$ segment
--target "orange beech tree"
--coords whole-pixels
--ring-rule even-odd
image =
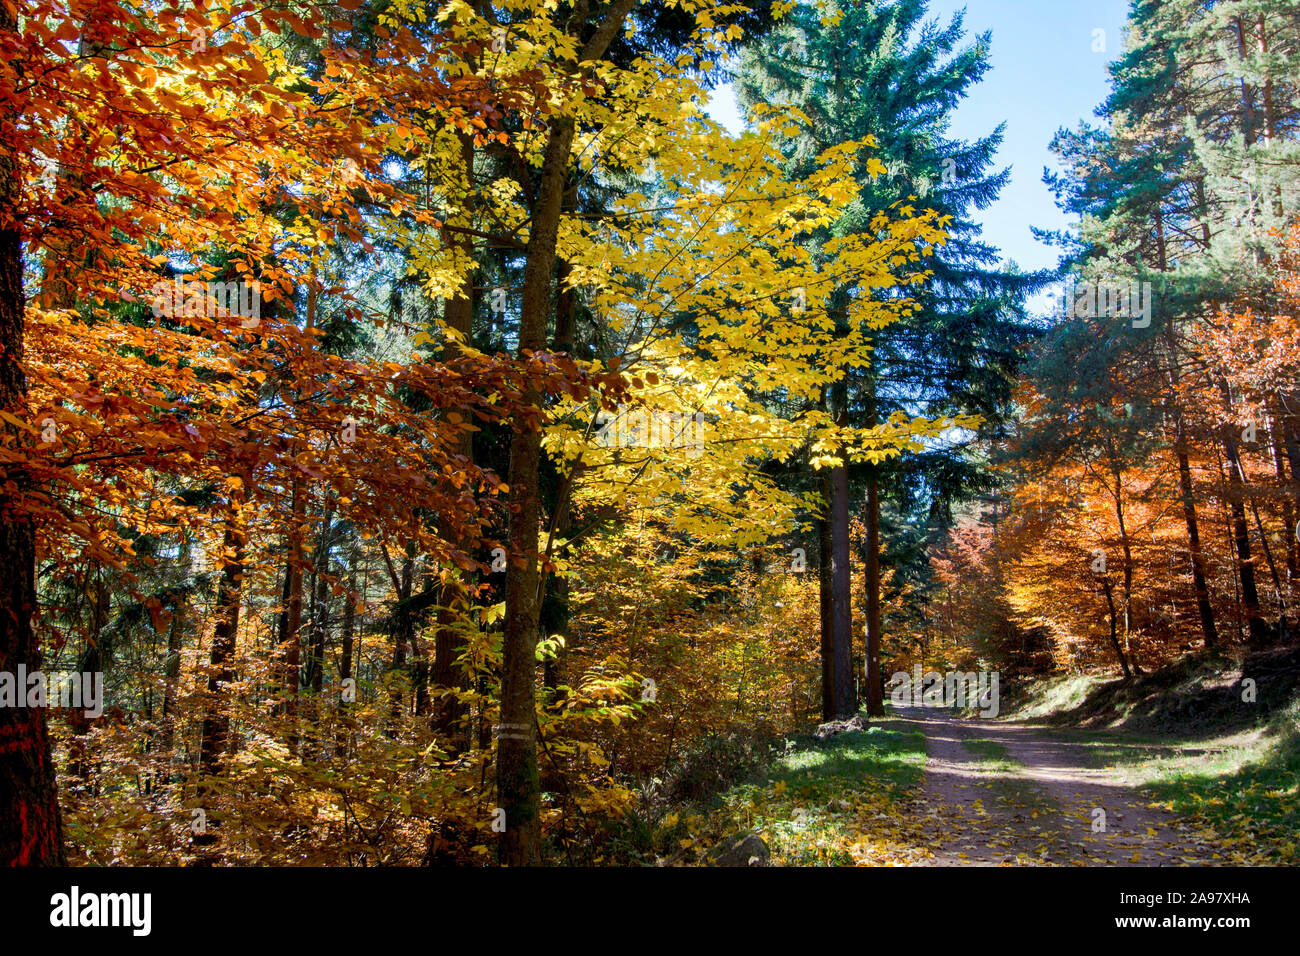
[[[264,510],[293,539],[306,515],[284,499],[308,481],[314,494],[347,505],[351,522],[373,534],[391,534],[451,563],[474,564],[457,544],[474,536],[499,482],[456,457],[460,434],[530,390],[578,389],[576,370],[540,361],[401,363],[347,359],[323,349],[315,320],[320,295],[341,296],[344,318],[360,322],[364,313],[343,288],[327,286],[320,255],[334,241],[362,242],[365,212],[414,205],[381,174],[388,152],[421,134],[399,120],[404,110],[436,110],[446,124],[482,138],[514,80],[498,76],[492,90],[473,77],[448,79],[438,68],[448,49],[397,26],[379,29],[369,50],[325,40],[317,77],[295,66],[285,53],[291,34],[317,41],[352,28],[323,5],[307,16],[246,3],[149,9],[107,0],[28,4],[0,12],[0,117],[4,145],[0,160],[0,469],[0,533],[4,540],[0,669],[40,669],[34,628],[37,560],[43,576],[80,560],[123,569],[142,535],[184,537],[215,518],[225,525],[210,686],[215,692],[228,676],[243,579],[250,563],[264,558],[248,540],[250,514]],[[0,708],[0,860],[23,863],[57,862],[63,858],[43,708]],[[223,718],[214,703],[207,711],[203,766],[215,770],[224,741]],[[399,396],[406,391],[424,395],[433,410],[416,413]]]
[[[980,622],[981,645],[997,661],[1027,663],[1024,648],[1048,638],[1058,667],[1116,666],[1122,673],[1167,662],[1205,642],[1200,587],[1224,645],[1253,646],[1291,635],[1294,625],[1300,444],[1296,440],[1297,324],[1299,225],[1275,234],[1276,248],[1264,265],[1273,282],[1271,293],[1208,306],[1196,314],[1174,357],[1127,338],[1133,330],[1098,317],[1071,320],[1054,329],[1037,376],[1021,384],[1020,433],[1003,448],[1005,488],[992,514],[982,510],[957,528],[933,558],[954,605],[940,609],[956,632],[969,631],[968,621]],[[1189,567],[1184,487],[1189,491],[1200,515],[1199,559]],[[978,568],[996,569],[992,591],[970,580]],[[1177,360],[1177,376],[1161,373],[1160,363]],[[989,628],[1012,635],[1011,644],[988,637]],[[1174,434],[1182,454],[1152,453],[1170,450]]]

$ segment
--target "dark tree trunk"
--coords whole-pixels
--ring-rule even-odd
[[[871,466],[868,475],[866,521],[865,585],[866,589],[865,694],[869,716],[884,716],[883,687],[880,663],[882,638],[881,627],[881,605],[879,513],[879,480],[876,468]]]
[[[1247,623],[1250,644],[1259,646],[1268,642],[1269,628],[1263,616],[1259,600],[1244,503],[1245,495],[1244,474],[1233,426],[1227,426],[1223,432],[1223,445],[1227,459],[1228,498],[1231,506],[1233,535],[1240,571],[1243,612]]]
[[[305,562],[303,543],[305,533],[307,496],[302,477],[295,475],[292,481],[292,514],[289,532],[290,547],[287,566],[286,603],[280,647],[282,692],[281,712],[287,717],[287,743],[290,753],[296,754],[298,747],[297,719],[300,675],[301,633],[303,594],[303,566]]]
[[[819,579],[822,697],[822,719],[828,721],[835,718],[833,626],[832,619],[833,596],[831,575],[832,557],[830,522],[826,515],[818,519],[819,539]],[[829,475],[823,472],[821,480],[825,500],[828,508],[831,496]]]
[[[0,865],[61,865],[65,863],[55,777],[44,707],[0,707]],[[35,584],[35,528],[26,511],[23,498],[30,489],[30,478],[21,464],[0,465],[0,671],[15,673],[20,666],[31,672],[41,668],[41,657],[32,621],[37,607]],[[29,418],[23,362],[25,306],[21,237],[15,217],[20,186],[16,155],[7,145],[0,141],[0,409],[22,422]],[[31,447],[26,435],[13,425],[1,424],[11,448]],[[0,7],[0,34],[9,39],[16,26],[10,7]],[[6,126],[16,121],[8,111],[0,115]]]
[[[242,502],[232,502],[232,514],[228,517],[223,543],[223,568],[218,588],[217,617],[211,648],[200,754],[200,772],[207,777],[220,772],[229,744],[230,719],[227,687],[234,679],[233,667],[240,611],[247,539],[246,519],[242,512]]]
[[[1282,500],[1281,505],[1283,524],[1283,537],[1286,547],[1287,579],[1295,582],[1300,576],[1300,550],[1297,546],[1296,530],[1297,512],[1294,505],[1296,493],[1300,490],[1287,476],[1285,444],[1283,438],[1283,425],[1276,413],[1272,418],[1270,430],[1270,443],[1272,447],[1274,468]]]
[[[324,661],[328,624],[328,581],[324,573],[316,572],[308,657],[306,664],[306,684],[314,694],[319,695],[323,689]]]
[[[1132,674],[1126,655],[1117,635],[1117,612],[1113,596],[1113,588],[1109,581],[1104,581],[1102,586],[1109,610],[1109,619],[1110,639],[1125,679],[1131,678]]]
[[[1180,493],[1185,524],[1188,532],[1189,552],[1193,583],[1204,644],[1207,648],[1217,646],[1218,640],[1205,570],[1204,557],[1199,532],[1199,524],[1195,507],[1192,478],[1183,430],[1184,426],[1180,409],[1176,426],[1178,437],[1176,448],[1180,485]]]
[[[468,745],[465,707],[452,691],[468,689],[468,678],[454,663],[464,648],[464,637],[454,627],[466,599],[467,590],[462,576],[453,570],[442,589],[439,600],[438,629],[435,633],[432,682],[440,693],[434,707],[433,729],[448,739],[454,750]],[[444,322],[468,343],[472,342],[475,305],[474,272],[466,277],[464,295],[446,300],[444,308]],[[474,164],[475,156],[472,135],[461,133],[460,138],[460,173],[465,194],[462,201],[466,209],[467,227],[473,227]],[[472,432],[465,431],[458,437],[456,453],[464,458],[467,465],[473,462]],[[454,233],[450,238],[472,262],[474,256],[473,237],[468,233]],[[444,349],[444,358],[451,361],[464,353],[459,342],[449,338]],[[469,548],[472,542],[460,541],[461,549]]]
[[[164,671],[165,682],[162,709],[163,726],[161,748],[169,759],[174,747],[176,716],[181,668],[181,656],[189,610],[188,597],[182,595],[176,600],[168,630],[167,656]]]
[[[356,578],[355,555],[351,554],[348,559],[347,591],[341,629],[341,648],[339,668],[340,696],[339,713],[340,725],[336,737],[336,754],[347,756],[349,735],[347,731],[348,715],[352,703],[344,697],[342,691],[348,687],[347,681],[353,677],[353,668],[356,596]]]
[[[1280,423],[1281,436],[1287,462],[1290,469],[1291,485],[1297,510],[1297,520],[1300,520],[1300,392],[1290,394],[1279,394],[1279,398],[1284,410]],[[1293,526],[1290,530],[1293,536],[1296,530]]]
[[[564,660],[570,648],[569,580],[567,576],[551,574],[548,578],[549,586],[543,585],[544,600],[538,614],[549,635],[559,636],[562,642],[553,655],[547,658],[543,666],[543,684],[551,693],[551,700],[556,701],[563,678]],[[575,290],[566,287],[571,268],[566,261],[560,260],[557,271],[558,284],[554,351],[572,353],[576,336],[577,295]],[[561,540],[567,540],[572,527],[569,503],[576,474],[570,473],[560,485],[554,508],[554,534]],[[566,194],[565,209],[570,211],[576,204],[576,186],[571,186]]]
[[[308,658],[306,662],[305,683],[318,698],[323,688],[324,663],[326,640],[329,622],[329,601],[328,576],[333,533],[332,528],[332,499],[327,499],[326,506],[316,550],[313,556],[313,593],[311,607],[311,623]],[[319,714],[313,714],[313,720],[318,719]]]
[[[1189,461],[1185,419],[1179,394],[1180,371],[1177,336],[1172,316],[1165,318],[1163,330],[1169,354],[1171,391],[1173,398],[1174,432],[1174,448],[1179,471],[1180,492],[1185,523],[1188,531],[1189,553],[1194,589],[1205,647],[1215,647],[1218,641],[1209,592],[1194,496],[1194,488]],[[1157,208],[1156,225],[1158,267],[1161,273],[1167,271],[1163,216]]]
[[[830,511],[831,522],[832,644],[834,700],[835,717],[840,718],[851,716],[858,710],[852,663],[852,592],[849,533],[849,492],[847,464],[841,464],[829,470],[832,495]]]
[[[1123,489],[1122,480],[1122,472],[1117,464],[1112,467],[1112,473],[1115,483],[1115,511],[1124,560],[1123,576],[1123,644],[1126,654],[1131,654],[1131,638],[1133,615],[1133,587],[1134,565],[1131,543],[1127,528],[1126,517],[1122,502]],[[1132,667],[1138,674],[1142,673],[1140,666],[1135,659]]]
[[[879,470],[875,464],[870,464],[867,469],[866,536],[865,600],[866,626],[864,650],[867,707],[869,716],[884,716],[883,685],[880,664],[883,642],[881,612]],[[869,374],[864,385],[867,428],[875,428],[878,419],[875,376]]]
[[[413,546],[408,546],[400,577],[393,579],[393,585],[397,600],[393,624],[393,650],[390,668],[390,721],[388,736],[395,737],[398,720],[402,712],[406,685],[407,658],[414,632],[414,627],[408,603],[412,593],[415,561]]]

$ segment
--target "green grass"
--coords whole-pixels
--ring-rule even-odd
[[[865,732],[852,732],[838,735],[823,743],[811,742],[778,760],[768,774],[772,782],[784,782],[812,795],[827,793],[845,783],[869,775],[901,788],[912,788],[919,784],[924,768],[926,748],[924,734],[918,731],[904,733],[870,726]]]
[[[1073,710],[1083,704],[1095,689],[1113,679],[1098,675],[1056,677],[1038,682],[1030,687],[1025,697],[1014,704],[1010,711],[1002,715],[1006,717],[1030,721],[1042,719]]]
[[[919,732],[899,732],[872,726],[867,731],[842,734],[823,742],[805,738],[770,767],[765,779],[733,788],[722,796],[722,812],[734,832],[752,830],[764,838],[773,854],[773,862],[788,865],[853,865],[856,828],[868,821],[886,821],[879,829],[889,830],[888,820],[901,815],[903,807],[922,784],[926,755],[925,737]]]
[[[1193,756],[1185,755],[1151,766],[1147,788],[1155,798],[1167,803],[1175,812],[1192,818],[1217,833],[1228,846],[1246,856],[1250,862],[1297,865],[1300,860],[1300,733],[1297,729],[1298,706],[1294,706],[1258,738],[1246,746],[1228,746]]]

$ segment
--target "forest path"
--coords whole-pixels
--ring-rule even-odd
[[[920,811],[926,817],[922,829],[930,837],[931,865],[987,865],[1020,864],[1137,866],[1215,864],[1213,848],[1191,833],[1191,828],[1124,782],[1122,770],[1107,765],[1090,741],[1059,730],[1024,723],[966,719],[936,708],[898,708],[892,717],[872,723],[885,729],[924,733],[928,752]]]

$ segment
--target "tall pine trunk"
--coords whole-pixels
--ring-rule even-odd
[[[881,631],[881,603],[879,510],[879,478],[876,466],[869,466],[867,482],[865,566],[866,612],[865,658],[865,693],[868,715],[884,716],[883,681],[880,664],[882,636]]]
[[[1163,331],[1169,353],[1171,391],[1174,422],[1174,448],[1179,474],[1180,494],[1183,514],[1188,536],[1189,557],[1204,646],[1208,648],[1217,646],[1218,639],[1209,592],[1190,467],[1185,417],[1179,392],[1180,371],[1176,332],[1172,316],[1166,316]],[[1161,273],[1167,272],[1167,261],[1165,249],[1163,215],[1157,210],[1156,224],[1158,267]]]
[[[829,515],[824,515],[818,519],[819,543],[819,582],[822,692],[822,719],[828,721],[836,717],[834,678],[834,650],[832,617],[833,597],[831,573],[832,555]],[[821,480],[824,498],[828,508],[831,497],[829,474],[823,473]]]
[[[1133,592],[1134,562],[1123,502],[1123,489],[1122,472],[1118,457],[1112,456],[1112,476],[1114,480],[1114,507],[1124,560],[1123,573],[1123,645],[1126,655],[1131,654],[1131,640],[1133,616]],[[1135,659],[1132,665],[1134,670],[1141,674],[1141,669]]]
[[[839,718],[851,716],[856,712],[858,705],[852,665],[852,592],[849,531],[849,488],[847,463],[842,463],[830,469],[831,500],[830,505],[831,557],[831,614],[834,703],[835,716]]]
[[[1283,425],[1275,409],[1271,416],[1270,431],[1270,440],[1275,474],[1281,496],[1281,507],[1283,523],[1283,538],[1286,548],[1287,576],[1289,582],[1295,582],[1300,575],[1300,549],[1295,535],[1297,516],[1295,505],[1295,496],[1300,487],[1287,478],[1286,453],[1283,438]]]
[[[882,641],[880,560],[880,540],[879,467],[869,463],[867,471],[865,570],[864,574],[866,625],[864,651],[867,707],[869,716],[884,716],[883,685],[880,664]],[[867,428],[876,428],[878,418],[875,375],[869,373],[864,384]]]

